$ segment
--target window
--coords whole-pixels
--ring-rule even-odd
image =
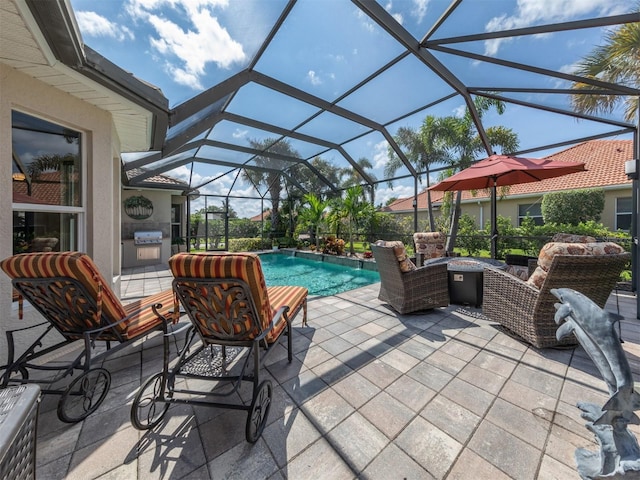
[[[536,225],[543,225],[544,223],[540,203],[536,203],[532,204],[526,204],[518,205],[518,226],[522,225],[522,221],[528,216],[532,218]]]
[[[631,227],[632,211],[632,197],[620,197],[616,199],[616,211],[615,228],[618,230],[622,230],[629,231]]]
[[[172,241],[178,238],[182,237],[182,204],[171,204],[171,235]]]
[[[13,202],[13,237],[14,253],[33,251],[59,251],[78,250],[79,222],[83,212],[83,176],[81,146],[82,140],[80,133],[56,124],[16,111],[12,111],[12,180]]]

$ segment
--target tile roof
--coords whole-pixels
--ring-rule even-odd
[[[271,218],[271,210],[269,209],[263,212],[256,215],[250,218],[250,221],[257,222],[257,221],[268,220]]]
[[[65,185],[61,181],[61,173],[57,171],[51,172],[42,172],[34,180],[30,188],[26,181],[13,180],[13,203],[24,203],[54,205],[67,205],[67,200],[63,201],[63,197],[66,197]],[[80,193],[74,188],[74,199],[69,203],[72,205],[79,205],[78,194]]]
[[[27,181],[13,181],[13,203],[20,203],[43,204],[52,205],[64,205],[62,198],[64,194],[64,186],[61,182],[61,173],[57,171],[40,173],[37,180],[32,183],[30,193]],[[176,189],[185,189],[189,183],[164,175],[155,175],[140,183],[139,186]],[[79,202],[77,199],[72,203],[77,206]]]
[[[160,174],[148,178],[131,186],[141,186],[162,188],[167,187],[178,187],[182,190],[189,185],[187,182],[165,175]],[[127,171],[125,174],[127,181],[145,172],[145,170],[141,168],[135,168]]]
[[[539,195],[552,191],[568,190],[621,185],[632,185],[624,172],[624,162],[634,158],[633,140],[593,140],[581,143],[563,151],[550,155],[544,158],[559,161],[580,161],[585,163],[586,171],[546,180],[510,186],[505,197],[519,195]],[[393,212],[412,211],[413,196],[397,200],[382,210]],[[463,191],[462,200],[466,200],[486,198],[490,196],[490,191],[476,191],[474,196],[471,191]],[[427,209],[426,190],[418,194],[418,209]],[[431,191],[432,202],[440,204],[444,192]]]

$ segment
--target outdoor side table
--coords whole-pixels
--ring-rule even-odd
[[[36,430],[38,409],[40,394],[40,386],[33,384],[29,384],[0,389],[0,480],[18,480],[35,479],[36,465]]]
[[[488,266],[502,269],[506,268],[506,264],[500,261],[487,258],[467,257],[445,257],[429,260],[426,264],[446,263],[448,272],[448,280],[450,303],[464,305],[470,305],[478,307],[482,304],[483,284],[483,276],[484,268]]]

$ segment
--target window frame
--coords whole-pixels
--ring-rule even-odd
[[[527,213],[532,207],[537,205],[540,210],[540,215],[529,215],[530,218],[534,219],[541,219],[539,224],[536,220],[536,225],[544,225],[544,219],[542,215],[541,208],[541,202],[535,202],[531,203],[525,203],[517,205],[518,209],[518,215],[517,220],[518,218],[517,226],[522,226],[522,220],[526,218],[528,215],[521,216],[521,207],[526,207]]]
[[[86,251],[86,219],[87,189],[88,181],[87,174],[88,170],[87,167],[88,163],[86,150],[87,148],[87,131],[76,127],[69,124],[42,114],[38,114],[18,108],[12,108],[11,112],[16,112],[63,127],[78,133],[79,137],[80,161],[80,186],[81,190],[80,199],[80,206],[62,205],[53,205],[32,203],[12,202],[12,219],[13,217],[13,212],[46,213],[68,214],[75,215],[77,220],[76,231],[76,249],[79,251]],[[11,144],[13,145],[13,132],[11,136]],[[13,119],[11,125],[12,133],[13,131]]]
[[[632,220],[633,214],[633,196],[626,196],[624,197],[615,197],[615,206],[614,227],[616,231],[620,230],[619,226],[619,215],[629,216],[629,229],[621,229],[624,231],[630,231],[631,227]],[[621,212],[619,210],[619,200],[629,200],[630,209],[629,211]]]

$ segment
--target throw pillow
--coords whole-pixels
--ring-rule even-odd
[[[408,272],[416,269],[415,265],[408,257],[406,253],[405,247],[402,241],[387,241],[384,246],[388,248],[393,248],[394,253],[399,263],[400,269],[403,272]]]

